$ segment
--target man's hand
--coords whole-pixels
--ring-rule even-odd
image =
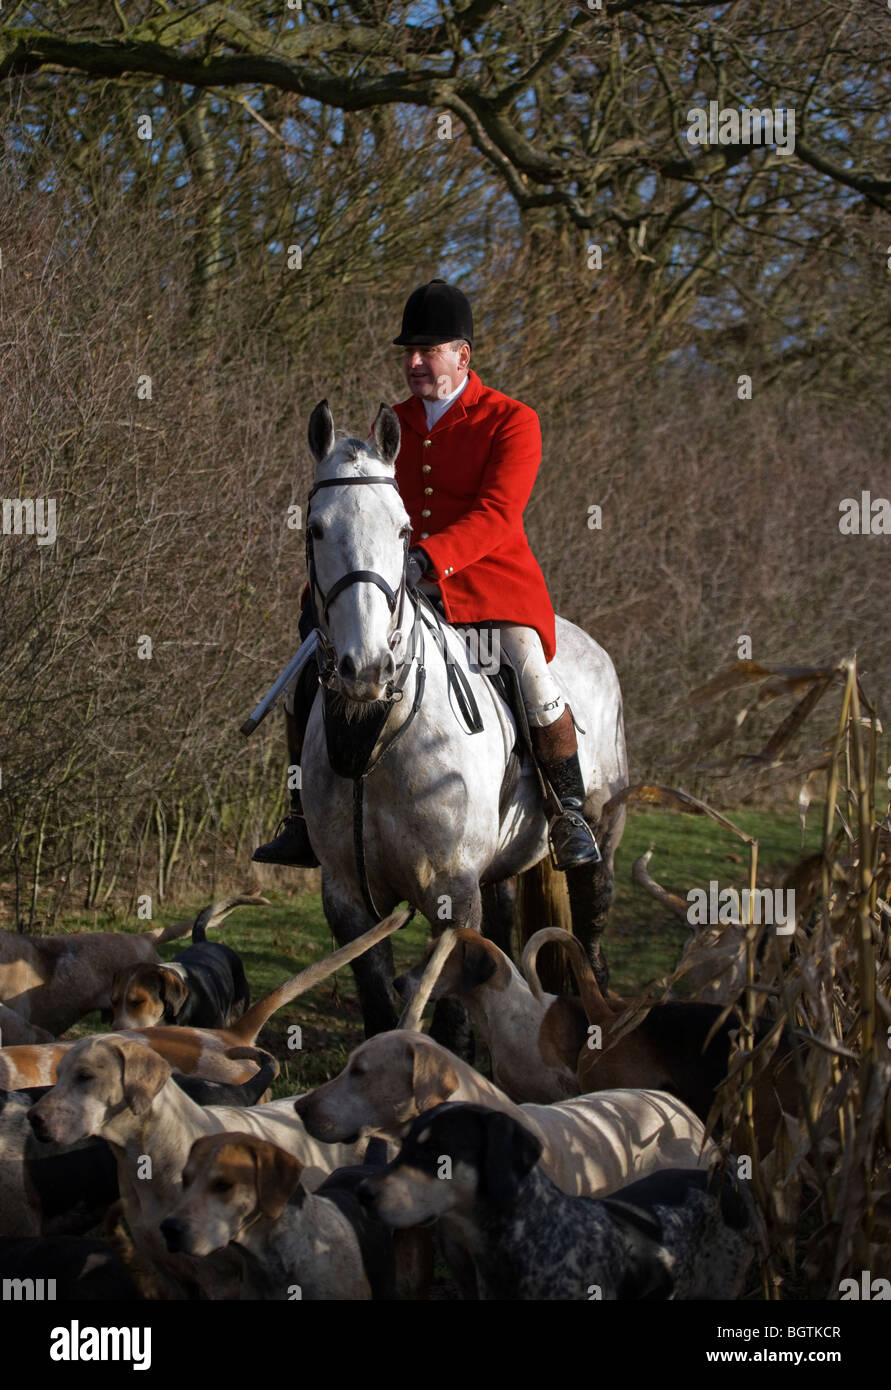
[[[429,566],[429,559],[423,550],[418,546],[409,551],[406,570],[406,585],[409,590],[413,590],[423,577]]]

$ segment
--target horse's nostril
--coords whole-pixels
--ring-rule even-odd
[[[347,654],[341,660],[339,666],[339,671],[341,675],[349,679],[353,679],[357,674],[357,669],[356,664],[351,655]]]
[[[381,678],[383,682],[390,679],[395,675],[395,660],[392,653],[388,652],[382,659],[381,666]]]

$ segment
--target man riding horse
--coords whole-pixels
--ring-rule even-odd
[[[573,715],[548,668],[555,653],[555,615],[546,584],[526,538],[522,517],[542,459],[539,418],[530,407],[484,385],[469,366],[473,337],[472,307],[462,291],[437,278],[413,291],[405,305],[401,333],[393,342],[404,348],[404,372],[411,396],[394,407],[401,427],[401,446],[394,465],[399,491],[411,521],[413,546],[408,555],[407,584],[421,589],[453,624],[492,628],[493,651],[505,654],[517,674],[536,758],[562,809],[550,819],[549,831],[556,867],[562,870],[601,861],[593,833],[581,814],[585,798]],[[254,851],[254,861],[313,868],[319,863],[307,835],[297,774],[309,714],[318,688],[312,667],[306,669],[284,705],[290,758],[291,809],[273,840]],[[303,638],[313,627],[312,602],[307,602],[300,622]]]

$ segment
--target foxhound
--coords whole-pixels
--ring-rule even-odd
[[[170,1252],[206,1256],[235,1241],[255,1255],[278,1285],[273,1296],[285,1300],[364,1300],[393,1297],[395,1285],[392,1235],[344,1187],[336,1188],[337,1173],[313,1193],[302,1184],[304,1165],[292,1154],[253,1134],[232,1132],[204,1136],[193,1143],[182,1177],[182,1194],[160,1226]],[[370,1166],[362,1169],[358,1182],[380,1170]]]
[[[580,1000],[549,994],[534,995],[520,971],[492,941],[471,929],[461,928],[454,931],[454,944],[432,988],[430,999],[454,998],[466,1007],[475,1031],[490,1053],[493,1080],[513,1101],[547,1103],[579,1094],[577,1063],[579,1052],[587,1037],[587,1022]],[[407,1001],[417,990],[437,943],[432,943],[420,963],[394,981],[394,988]]]
[[[391,1139],[400,1138],[410,1123],[425,1110],[448,1100],[477,1102],[510,1115],[540,1140],[543,1170],[569,1195],[592,1195],[612,1191],[634,1179],[664,1168],[708,1166],[711,1150],[701,1121],[680,1100],[654,1090],[612,1090],[547,1105],[515,1104],[499,1088],[424,1034],[396,1030],[369,1038],[352,1053],[345,1068],[338,1076],[296,1101],[294,1107],[312,1137],[329,1142],[355,1143],[361,1134],[378,1134]]]
[[[434,1220],[459,1222],[475,1265],[480,1298],[507,1300],[731,1299],[739,1297],[755,1249],[756,1219],[753,1204],[729,1183],[699,1170],[659,1171],[601,1200],[566,1196],[542,1170],[540,1141],[511,1116],[472,1104],[445,1104],[421,1115],[412,1126],[398,1156],[381,1174],[364,1180],[358,1194],[381,1218],[398,1228]]]
[[[157,947],[187,934],[193,927],[192,920],[138,934],[119,932],[95,933],[62,933],[50,936],[31,936],[7,932],[0,933],[0,1001],[38,1032],[56,1037],[94,1009],[111,1009],[111,984],[117,971],[143,964],[160,964]],[[239,905],[266,905],[268,901],[260,896],[238,896],[216,903],[205,911],[205,926],[215,926]],[[10,1043],[46,1041],[46,1036],[22,1035],[7,1018],[5,1030],[0,1017],[1,1042]]]
[[[705,1123],[716,1103],[716,1092],[728,1076],[735,1033],[741,1027],[738,1013],[715,1004],[691,1001],[635,1001],[603,996],[586,953],[577,938],[557,927],[537,931],[524,948],[523,965],[534,994],[542,993],[534,966],[538,948],[547,943],[557,943],[568,955],[589,1026],[589,1035],[580,1051],[577,1064],[580,1091],[587,1093],[622,1087],[647,1087],[665,1091],[681,1099]],[[771,1021],[757,1021],[754,1032],[755,1044],[766,1044],[754,1064],[754,1124],[759,1152],[770,1150],[783,1111],[797,1112],[797,1093],[788,1032]],[[740,1127],[734,1136],[734,1147],[745,1146],[749,1135]]]
[[[172,1081],[170,1066],[154,1050],[117,1034],[80,1040],[62,1060],[56,1086],[28,1112],[37,1139],[72,1144],[91,1135],[106,1138],[117,1160],[119,1185],[125,1213],[136,1243],[163,1254],[167,1252],[158,1227],[179,1196],[182,1174],[192,1142],[202,1135],[236,1130],[249,1132],[272,1141],[304,1163],[304,1184],[313,1190],[336,1168],[356,1161],[354,1147],[315,1143],[294,1113],[292,1098],[253,1107],[199,1106]]]

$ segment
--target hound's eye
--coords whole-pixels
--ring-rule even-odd
[[[92,1078],[91,1074],[87,1073],[84,1071],[79,1071],[74,1074],[73,1081],[76,1083],[82,1083],[90,1081]]]
[[[307,529],[310,536],[315,540],[321,540],[323,537],[323,531],[321,525],[317,522],[310,522]]]
[[[218,1179],[211,1185],[211,1192],[218,1194],[223,1194],[229,1192],[232,1188],[233,1184],[230,1182],[222,1179]]]

